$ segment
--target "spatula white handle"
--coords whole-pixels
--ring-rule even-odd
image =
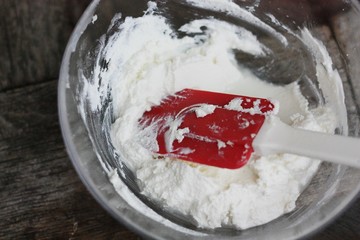
[[[283,123],[279,119],[275,118],[273,119],[267,119],[254,140],[253,145],[255,153],[263,155],[278,153],[290,153],[309,157],[325,161],[351,166],[356,168],[360,168],[360,139],[336,135],[327,134],[293,128]]]

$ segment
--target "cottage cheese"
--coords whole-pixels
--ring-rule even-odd
[[[116,120],[111,128],[111,140],[115,147],[122,154],[125,163],[135,174],[143,194],[167,208],[173,209],[187,215],[200,228],[215,228],[225,226],[244,229],[266,223],[294,209],[296,200],[318,169],[320,161],[288,154],[261,156],[254,155],[246,166],[236,170],[223,169],[167,159],[155,159],[151,151],[153,134],[140,128],[138,121],[146,110],[160,103],[163,98],[185,88],[189,88],[275,99],[279,102],[278,116],[282,121],[295,127],[331,133],[340,124],[335,115],[343,112],[341,82],[335,69],[323,63],[330,60],[323,45],[313,38],[305,28],[300,36],[310,46],[318,63],[317,69],[319,80],[330,79],[333,84],[323,89],[325,97],[331,97],[339,106],[333,107],[328,104],[309,110],[307,99],[303,96],[297,83],[280,86],[274,85],[257,78],[252,72],[237,63],[232,52],[236,49],[255,55],[265,55],[267,50],[258,40],[254,34],[244,28],[211,18],[194,20],[175,30],[170,27],[165,18],[156,13],[156,5],[151,2],[144,16],[136,18],[125,18],[119,28],[119,32],[111,36],[103,47],[101,53],[103,58],[109,62],[107,71],[102,71],[99,63],[95,70],[97,77],[101,76],[103,89],[96,92],[91,85],[87,86],[87,96],[95,109],[101,106],[101,98],[106,88],[110,86]],[[227,9],[228,13],[251,19],[253,23],[265,28],[285,45],[287,39],[246,11],[229,1],[206,0],[200,7],[211,8],[218,10]],[[185,33],[185,37],[179,38],[175,35],[177,30]],[[210,113],[211,109],[199,111],[199,116]],[[111,175],[115,186],[120,180],[117,176]]]

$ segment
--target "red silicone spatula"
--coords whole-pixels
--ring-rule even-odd
[[[257,154],[262,155],[277,153],[292,153],[352,166],[360,168],[360,140],[352,138],[319,133],[303,130],[295,129],[283,123],[278,118],[271,116],[276,114],[275,104],[269,100],[265,99],[189,89],[185,89],[164,99],[160,105],[154,107],[144,114],[140,122],[143,127],[152,126],[156,134],[158,149],[153,150],[156,154],[217,167],[233,169],[239,168],[246,164],[254,150]]]

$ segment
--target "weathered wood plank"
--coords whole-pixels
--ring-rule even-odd
[[[56,81],[45,83],[0,93],[0,217],[0,239],[43,239],[47,238],[90,239],[138,239],[138,237],[111,218],[93,199],[83,186],[76,174],[64,149],[58,122],[56,100]],[[84,0],[80,2],[68,0],[54,1],[44,0],[27,1],[23,0],[13,1],[0,0],[0,50],[0,91],[33,83],[37,83],[57,76],[62,52],[72,28],[88,1]],[[358,239],[360,235],[359,221],[360,217],[360,198],[339,219],[322,231],[308,239]],[[324,37],[329,50],[335,46],[330,32],[326,28]],[[340,30],[348,26],[342,26],[334,31],[341,48],[352,51],[338,38],[343,36]],[[340,72],[343,68],[340,58],[333,61]],[[358,38],[352,33],[351,42],[358,43]],[[344,80],[345,88],[353,87]],[[360,67],[356,67],[352,76]],[[339,73],[344,76],[344,72]],[[356,96],[360,96],[357,91]],[[353,116],[358,120],[358,116]]]
[[[5,0],[0,0],[0,81],[0,90],[9,89],[32,83],[58,78],[59,68],[63,52],[69,37],[78,19],[90,1],[91,0],[81,0],[77,1],[65,0],[52,1],[50,0],[32,0],[34,1],[20,0],[13,1]]]
[[[119,224],[102,209],[87,191],[79,179],[65,151],[59,127],[56,100],[56,88],[57,80],[32,86],[0,94],[0,167],[1,171],[0,178],[0,239],[106,239],[139,239],[136,235]]]

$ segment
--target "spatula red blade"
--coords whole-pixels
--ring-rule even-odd
[[[239,168],[246,164],[250,157],[253,151],[252,144],[253,139],[259,131],[265,120],[265,115],[271,113],[274,109],[274,105],[270,100],[242,96],[189,89],[185,89],[167,98],[158,106],[153,107],[150,111],[146,112],[141,120],[141,124],[145,127],[155,122],[157,123],[157,140],[159,148],[157,154],[202,164],[224,168],[233,169]],[[177,129],[186,129],[181,140],[176,139],[171,142],[171,150],[166,144],[167,133],[171,122],[176,119],[181,122]],[[194,110],[200,104],[207,104],[216,105],[214,112],[202,117],[198,117]],[[236,102],[240,105],[238,109],[233,105],[229,108],[229,103],[235,99],[240,99]]]

